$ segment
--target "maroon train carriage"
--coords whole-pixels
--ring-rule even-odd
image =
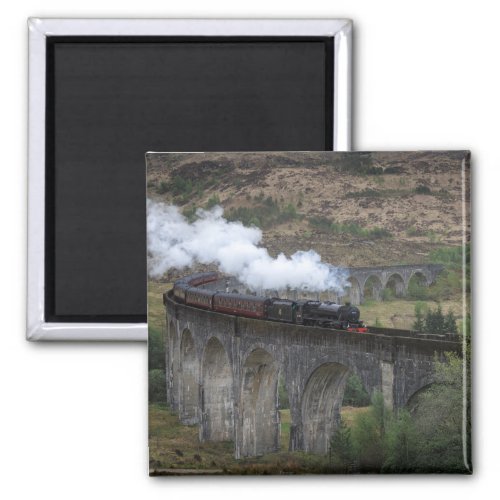
[[[181,279],[182,280],[177,280],[174,284],[173,293],[174,299],[178,302],[185,303],[186,297],[186,293],[190,286],[187,282]]]
[[[196,273],[187,277],[183,278],[188,284],[189,286],[196,287],[208,283],[216,281],[218,278],[218,272],[205,272],[203,273]]]
[[[216,293],[213,298],[213,310],[224,313],[238,315],[253,318],[266,318],[267,310],[267,306],[271,303],[270,299],[251,295],[247,295],[226,293]]]
[[[213,306],[213,298],[216,293],[213,290],[201,289],[195,287],[191,287],[186,290],[185,301],[186,305],[190,305],[195,307],[212,310]]]
[[[174,282],[173,293],[174,298],[177,302],[186,303],[186,296],[187,290],[191,287],[201,286],[201,285],[215,281],[218,279],[218,273],[214,272],[209,272],[207,273],[198,273],[180,278]]]

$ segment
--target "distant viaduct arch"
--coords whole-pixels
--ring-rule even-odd
[[[362,304],[368,296],[374,300],[382,300],[382,291],[387,288],[391,288],[396,297],[403,297],[407,295],[410,282],[413,278],[418,278],[420,284],[424,286],[429,286],[435,281],[437,277],[443,270],[444,266],[437,264],[425,264],[419,265],[380,266],[370,267],[346,268],[348,279],[351,285],[348,293],[350,302],[356,305]],[[343,297],[338,299],[341,300],[345,298]]]

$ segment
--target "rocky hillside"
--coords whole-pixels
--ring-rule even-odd
[[[364,266],[427,262],[434,249],[462,245],[462,209],[469,179],[468,156],[466,152],[433,152],[399,153],[259,153],[156,154],[148,156],[148,197],[178,205],[188,218],[194,219],[196,207],[209,208],[217,204],[223,207],[227,218],[260,227],[264,233],[264,243],[273,255],[282,252],[288,255],[299,249],[306,250],[311,248],[319,252],[325,261],[338,265]]]

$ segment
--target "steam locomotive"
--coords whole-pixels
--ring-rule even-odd
[[[368,330],[360,318],[360,312],[358,308],[348,304],[342,305],[331,302],[322,302],[314,300],[292,300],[277,298],[268,298],[251,295],[216,291],[197,287],[215,281],[219,278],[217,273],[199,273],[188,276],[175,281],[173,289],[174,301],[195,307],[233,315],[303,325],[332,328],[363,333]]]

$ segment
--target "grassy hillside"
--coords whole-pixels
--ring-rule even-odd
[[[177,205],[188,218],[195,218],[196,207],[209,208],[217,203],[223,207],[227,218],[260,227],[264,233],[264,244],[274,254],[312,248],[319,252],[326,261],[337,265],[358,266],[428,262],[432,252],[438,248],[458,246],[462,243],[461,221],[462,183],[460,164],[463,153],[420,152],[411,154],[361,153],[360,160],[340,153],[332,157],[319,153],[275,153],[234,155],[217,153],[206,155],[189,154],[153,157],[148,173],[148,196]]]

